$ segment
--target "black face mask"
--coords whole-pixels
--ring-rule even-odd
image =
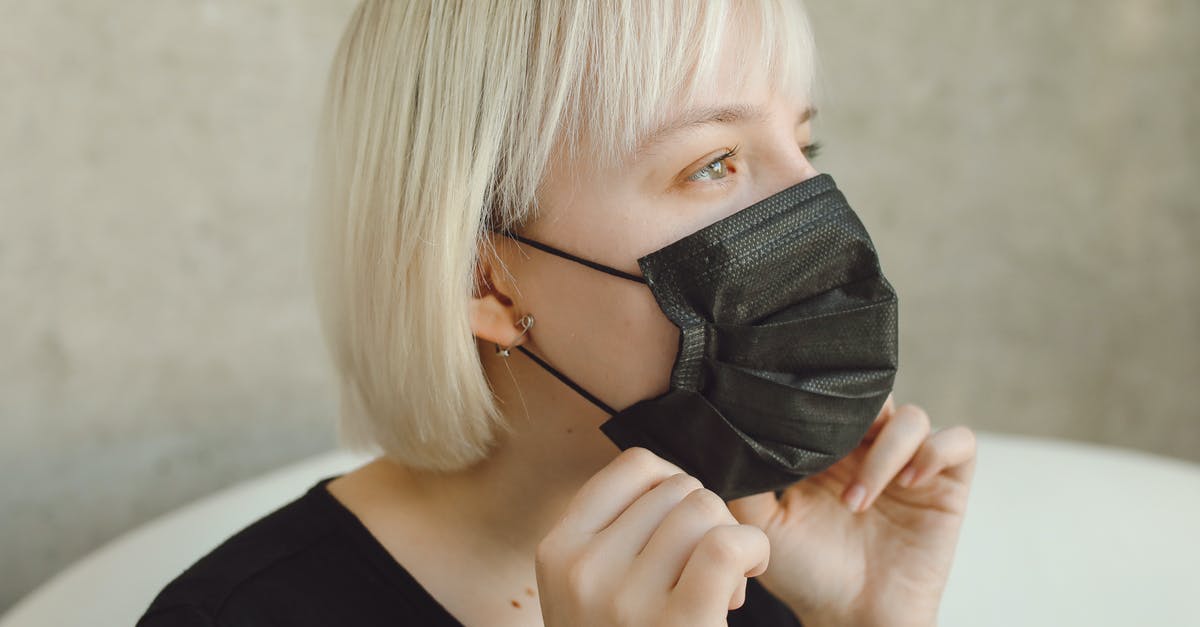
[[[898,299],[891,285],[882,275],[875,249],[862,223],[828,174],[820,174],[786,189],[638,259],[641,277],[590,261],[515,234],[501,233],[533,247],[625,279],[647,284],[665,315],[682,331],[667,393],[616,411],[522,346],[516,348],[611,416],[600,428],[621,450],[637,445],[648,449],[696,477],[726,500],[782,488],[831,466],[858,446],[891,392],[898,363]]]

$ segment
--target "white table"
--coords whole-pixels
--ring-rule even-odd
[[[1058,440],[978,432],[979,460],[955,563],[943,601],[941,619],[942,627],[1083,626],[1200,625],[1200,465],[1115,448]],[[232,487],[131,530],[53,577],[0,618],[0,627],[132,625],[164,584],[234,532],[299,495],[320,477],[350,471],[369,458],[335,450]]]

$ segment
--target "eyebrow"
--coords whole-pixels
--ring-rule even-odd
[[[644,151],[680,132],[713,124],[730,124],[742,122],[764,122],[768,116],[765,110],[751,105],[736,104],[716,107],[701,107],[688,110],[676,118],[644,135],[637,143],[636,155]],[[797,119],[796,125],[803,124],[817,115],[817,109],[813,106],[808,106],[802,110]]]

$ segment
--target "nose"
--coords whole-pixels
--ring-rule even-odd
[[[782,190],[817,176],[819,172],[804,153],[802,148],[794,139],[793,134],[789,133],[781,136],[779,141],[771,149],[768,163],[764,170],[764,185],[773,192]]]

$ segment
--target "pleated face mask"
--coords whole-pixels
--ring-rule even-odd
[[[611,415],[599,429],[622,450],[637,445],[648,449],[701,480],[705,486],[727,500],[786,487],[810,475],[821,472],[851,452],[863,438],[891,392],[898,363],[898,298],[881,271],[875,248],[862,223],[828,174],[820,174],[790,187],[638,259],[641,277],[570,254],[513,233],[501,233],[541,250],[649,287],[663,312],[682,331],[668,391],[617,412],[524,347],[517,347],[542,367]]]

